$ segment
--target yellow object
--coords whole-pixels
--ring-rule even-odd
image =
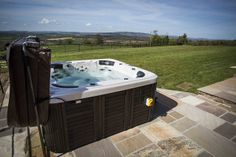
[[[147,98],[146,101],[146,106],[150,107],[153,106],[154,102],[153,98]]]

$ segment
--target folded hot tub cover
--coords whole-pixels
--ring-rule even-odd
[[[38,38],[34,37],[25,37],[12,42],[8,50],[7,58],[9,70],[10,84],[10,96],[8,108],[8,115],[7,117],[9,126],[18,126],[22,127],[27,126],[36,126],[36,119],[32,95],[30,88],[29,78],[27,74],[26,65],[27,64],[29,65],[34,89],[34,94],[36,99],[36,103],[38,106],[40,123],[42,124],[46,122],[48,118],[49,94],[50,70],[50,58],[51,58],[49,49],[44,49],[40,48],[40,42]],[[24,47],[26,53],[23,52]]]

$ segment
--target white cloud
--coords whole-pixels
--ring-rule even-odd
[[[40,24],[44,24],[57,23],[57,20],[55,19],[50,19],[43,17],[45,18],[42,18],[39,22]]]
[[[41,24],[49,24],[50,23],[49,19],[45,18],[42,18],[41,21],[38,22]]]
[[[87,23],[86,26],[91,26],[92,24],[91,23]]]

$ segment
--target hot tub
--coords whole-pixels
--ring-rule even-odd
[[[112,135],[149,121],[152,119],[152,112],[153,106],[147,106],[146,102],[148,98],[155,99],[155,93],[157,77],[155,74],[140,68],[132,66],[114,59],[100,59],[96,60],[86,60],[72,61],[57,63],[52,63],[51,68],[50,94],[51,94],[49,121],[44,126],[46,143],[49,149],[54,152],[61,153],[67,152],[79,147]]]

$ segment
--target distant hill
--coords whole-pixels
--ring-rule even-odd
[[[30,32],[26,31],[0,31],[0,34],[47,34],[64,35],[94,35],[99,34],[105,36],[111,36],[115,35],[126,36],[130,36],[145,37],[149,37],[150,35],[149,33],[135,32],[68,32],[52,31],[28,31]]]
[[[51,31],[16,31],[12,30],[14,31],[0,31],[0,36],[3,37],[7,37],[5,36],[11,37],[15,36],[14,37],[18,36],[18,37],[30,35],[36,35],[42,38],[58,37],[71,36],[77,37],[80,36],[94,36],[98,34],[99,34],[105,37],[112,38],[118,38],[123,39],[123,38],[127,39],[131,38],[132,39],[137,39],[146,40],[150,37],[150,33],[134,32],[69,32]],[[189,40],[194,40],[192,41],[199,40],[218,40],[216,39],[198,38],[194,38],[188,37]],[[174,35],[169,35],[170,40],[171,39],[175,39],[179,37],[175,35]],[[163,36],[165,35],[160,35]],[[220,40],[222,39],[217,39]]]
[[[145,40],[149,39],[150,34],[146,33],[136,32],[68,32],[44,31],[36,32],[18,31],[0,31],[0,36],[5,38],[8,37],[20,37],[30,35],[34,35],[38,36],[42,39],[53,38],[69,37],[69,36],[74,37],[93,37],[98,34],[102,35],[103,36],[108,39],[114,39],[127,40],[131,40],[135,39],[140,40]]]

